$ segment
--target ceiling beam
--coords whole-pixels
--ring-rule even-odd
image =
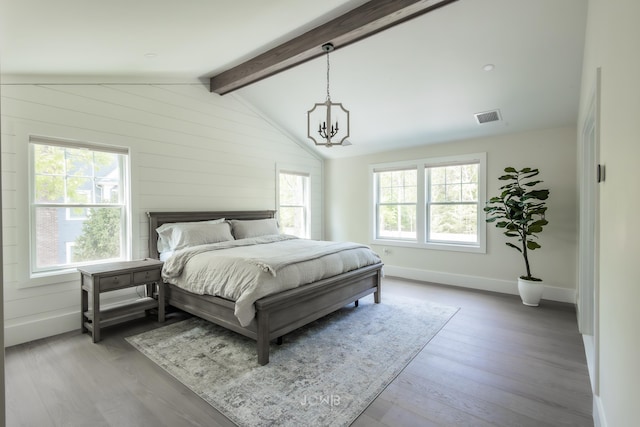
[[[457,0],[372,0],[336,18],[243,63],[210,78],[210,90],[221,95],[225,94],[300,64],[325,54],[321,47],[324,44],[330,42],[338,49],[455,1]]]

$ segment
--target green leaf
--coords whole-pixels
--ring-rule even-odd
[[[542,231],[543,230],[542,226],[540,226],[530,225],[528,228],[528,234],[534,233],[538,233]]]
[[[513,173],[517,173],[517,170],[515,168],[511,167],[506,167],[504,170],[504,172]]]
[[[521,248],[511,243],[507,242],[506,245],[515,249],[522,253],[522,252]]]
[[[534,190],[527,192],[527,193],[524,198],[528,199],[532,199],[545,200],[548,198],[549,194],[549,190]]]
[[[531,241],[527,241],[527,248],[530,250],[534,250],[541,247],[537,242]]]
[[[541,219],[536,221],[535,221],[530,225],[533,226],[539,226],[541,227],[548,224],[548,221],[545,219]]]

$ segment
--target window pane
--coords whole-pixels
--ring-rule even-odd
[[[305,212],[303,207],[281,207],[279,211],[279,223],[281,231],[285,234],[289,234],[297,236],[305,236]]]
[[[34,144],[34,153],[35,175],[63,175],[65,170],[64,153],[64,148],[60,147]]]
[[[84,218],[80,215],[69,214],[68,208],[58,208],[36,207],[35,212],[36,259],[36,268],[41,269],[83,262],[122,258],[121,230],[122,218],[122,209],[118,207],[98,208],[87,209]]]
[[[308,195],[309,189],[309,176],[292,173],[279,172],[279,202],[278,217],[281,231],[286,234],[289,234],[304,238],[308,238],[310,234],[308,221],[309,205],[309,199]]]
[[[417,170],[390,171],[377,173],[378,179],[378,203],[415,203],[417,199]]]
[[[84,149],[64,148],[65,153],[64,153],[66,164],[66,175],[79,176],[89,177],[93,176],[93,151]]]
[[[93,152],[93,160],[94,176],[98,178],[106,179],[110,180],[119,179],[120,174],[119,167],[119,155],[114,153],[100,152]]]
[[[476,202],[478,199],[478,179],[477,179],[479,164],[470,164],[468,165],[460,165],[429,168],[431,180],[431,202]]]
[[[445,179],[445,168],[441,167],[435,167],[430,169],[431,177],[431,183],[434,184],[445,184],[446,180]]]
[[[478,186],[475,182],[474,184],[462,184],[461,188],[462,190],[461,194],[462,196],[462,201],[467,202],[478,202]]]
[[[470,164],[461,166],[462,176],[462,183],[478,183],[478,174],[479,164]]]
[[[446,171],[446,182],[449,184],[456,183],[460,183],[461,179],[461,166],[447,166],[449,167],[445,167]]]
[[[280,204],[285,205],[303,205],[305,196],[304,191],[304,181],[305,177],[298,175],[280,173]]]
[[[379,207],[379,223],[377,236],[383,238],[416,239],[416,205],[383,205]]]
[[[441,184],[432,184],[431,189],[431,201],[434,202],[444,202],[447,200],[446,197],[446,186]]]
[[[67,178],[66,203],[92,203],[91,191],[93,187],[93,180],[92,178],[70,176]]]
[[[34,194],[36,203],[60,203],[64,202],[65,188],[65,183],[64,176],[40,175],[35,175],[35,189]]]
[[[477,222],[477,205],[430,205],[430,234],[427,239],[431,241],[446,241],[466,243],[478,243]]]
[[[446,185],[446,201],[449,202],[459,202],[461,201],[460,184],[453,184],[451,185]]]

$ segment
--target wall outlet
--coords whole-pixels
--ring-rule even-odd
[[[385,247],[384,249],[383,247],[383,253],[384,255],[388,255],[392,252],[391,251],[390,249]]]

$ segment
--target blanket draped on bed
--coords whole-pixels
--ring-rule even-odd
[[[254,238],[237,240],[197,246],[178,251],[165,261],[162,274],[163,279],[193,293],[219,296],[235,301],[235,314],[242,326],[247,326],[255,316],[254,302],[262,297],[369,265],[380,262],[380,258],[367,246],[349,242],[335,242],[308,240],[286,235],[271,235]]]

